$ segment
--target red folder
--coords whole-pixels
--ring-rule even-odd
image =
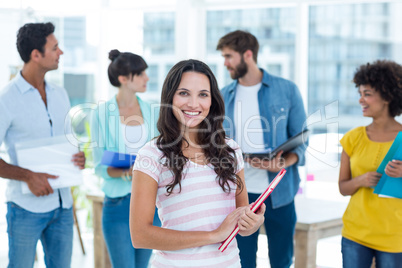
[[[254,212],[258,210],[258,209],[267,198],[272,192],[283,177],[287,170],[283,169],[277,174],[277,175],[274,179],[269,185],[265,192],[261,194],[257,200],[256,200],[251,209]],[[219,249],[222,253],[228,246],[238,233],[239,232],[239,228],[237,225],[236,227],[228,237],[222,244],[219,248]]]

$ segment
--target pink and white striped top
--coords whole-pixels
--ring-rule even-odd
[[[219,227],[227,215],[236,208],[235,196],[236,185],[230,183],[231,193],[225,193],[219,185],[217,177],[211,164],[205,165],[200,165],[188,160],[184,168],[180,194],[178,184],[174,189],[171,195],[167,195],[166,187],[173,179],[173,173],[163,165],[164,161],[162,152],[157,148],[155,139],[146,144],[139,152],[135,162],[134,169],[145,173],[154,179],[158,184],[156,203],[163,228],[184,231],[212,231]],[[152,263],[152,267],[164,268],[175,267],[240,267],[239,252],[236,241],[233,241],[223,253],[218,250],[221,243],[174,251],[156,251]],[[236,173],[243,169],[244,165],[242,154],[239,146],[232,139],[227,139],[227,144],[235,149],[238,165],[236,169]]]

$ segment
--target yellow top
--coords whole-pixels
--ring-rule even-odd
[[[402,252],[402,199],[381,197],[373,193],[374,188],[361,187],[352,195],[343,217],[343,225],[342,236],[348,239],[373,249],[388,252]],[[344,150],[350,158],[351,175],[352,179],[368,172],[375,171],[381,163],[393,142],[376,142],[369,140],[365,127],[358,127],[346,133],[340,142]]]

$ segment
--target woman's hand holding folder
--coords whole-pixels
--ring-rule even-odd
[[[226,239],[237,225],[242,215],[244,215],[247,207],[238,207],[228,215],[227,215],[225,219],[217,229],[213,231],[212,232],[214,243],[218,243]]]
[[[389,161],[385,169],[385,173],[389,176],[391,177],[398,178],[402,177],[402,161],[398,160],[391,160],[393,161]]]
[[[251,209],[254,203],[250,204],[250,205],[237,208],[227,216],[220,226],[213,232],[213,236],[215,237],[216,243],[221,242],[226,239],[237,226],[240,228],[239,234],[243,236],[247,236],[257,231],[264,221],[265,203],[254,213]]]
[[[286,172],[287,171],[283,168],[271,182],[267,189],[259,197],[255,202],[251,204],[251,210],[252,212],[257,212],[257,213],[257,215],[261,216],[262,211],[258,212],[256,211],[258,211],[262,206],[265,213],[265,207],[264,202],[267,198],[272,192],[283,177]],[[230,243],[240,231],[240,227],[236,226],[235,228],[226,239],[227,240],[223,241],[219,249],[222,253],[227,248]]]
[[[255,213],[250,209],[253,207],[254,203],[252,203],[245,209],[243,214],[240,217],[239,222],[238,220],[239,234],[242,236],[248,236],[252,234],[257,231],[264,222],[265,217],[264,216],[264,215],[266,208],[265,204],[263,202],[262,204]]]

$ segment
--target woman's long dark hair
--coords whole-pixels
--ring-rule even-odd
[[[200,123],[197,135],[197,142],[202,148],[206,159],[213,167],[220,185],[224,192],[231,192],[229,181],[233,183],[242,191],[243,185],[239,177],[235,173],[238,165],[235,150],[226,144],[225,136],[225,132],[222,125],[225,111],[224,102],[219,90],[217,82],[210,68],[203,62],[191,59],[180,62],[173,66],[167,75],[163,85],[161,97],[161,107],[157,127],[160,134],[157,138],[157,146],[163,153],[163,158],[167,159],[164,164],[170,169],[174,176],[173,181],[166,186],[168,195],[172,193],[175,186],[178,184],[181,192],[181,184],[183,169],[189,159],[183,155],[182,148],[183,142],[188,143],[183,137],[180,124],[174,115],[172,105],[174,96],[182,78],[183,73],[188,72],[194,72],[206,75],[210,83],[211,97],[212,101],[209,113],[205,119]]]

